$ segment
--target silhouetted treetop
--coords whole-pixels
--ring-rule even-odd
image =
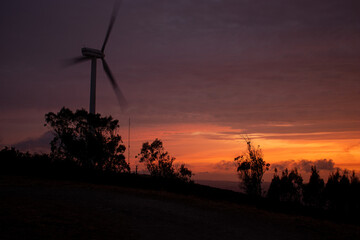
[[[323,203],[323,194],[325,183],[324,185],[324,180],[320,178],[319,172],[316,168],[316,166],[311,166],[311,174],[310,178],[309,183],[304,185],[303,190],[303,199],[304,203],[310,206],[316,207],[320,207]]]
[[[290,171],[286,167],[286,169],[282,171],[281,178],[277,173],[277,169],[275,169],[275,173],[271,183],[269,189],[267,196],[271,199],[274,200],[290,202],[295,202],[299,203],[301,201],[303,184],[303,180],[301,176],[298,172],[296,168]]]
[[[140,154],[137,155],[140,157],[139,162],[145,163],[148,170],[151,175],[156,177],[171,178],[177,178],[187,182],[191,181],[192,173],[189,169],[183,163],[177,170],[174,165],[175,158],[170,156],[168,152],[164,148],[162,141],[156,138],[152,143],[147,142],[143,143]]]
[[[262,179],[265,171],[269,169],[270,164],[266,163],[263,159],[263,155],[262,151],[259,146],[256,148],[253,146],[251,141],[249,138],[245,138],[247,146],[247,151],[234,159],[237,165],[237,170],[239,177],[242,182],[245,192],[251,195],[257,196],[261,196],[262,191],[261,188]]]
[[[123,172],[131,170],[126,162],[124,155],[125,147],[122,143],[121,136],[116,133],[119,127],[118,120],[114,120],[111,116],[102,118],[100,114],[90,114],[84,109],[73,112],[67,108],[63,108],[57,113],[50,112],[45,115],[46,126],[50,126],[56,136],[51,142],[51,153],[54,158],[62,160],[73,160],[81,166],[87,168]]]

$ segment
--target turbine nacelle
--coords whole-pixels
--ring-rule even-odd
[[[82,50],[82,54],[84,57],[93,58],[104,58],[105,56],[105,54],[100,50],[95,49],[91,48],[84,47],[84,48],[80,49]]]
[[[74,58],[72,61],[72,64],[80,63],[86,61],[91,60],[91,79],[90,86],[91,84],[90,91],[90,102],[89,113],[95,114],[96,85],[96,71],[97,59],[100,59],[104,70],[109,80],[121,106],[122,110],[126,109],[127,104],[126,100],[115,79],[105,59],[104,51],[114,24],[115,19],[118,11],[119,6],[119,2],[116,1],[110,21],[106,34],[101,50],[90,48],[85,47],[81,49],[82,52],[82,56]]]

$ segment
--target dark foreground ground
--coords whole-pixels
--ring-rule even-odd
[[[259,210],[254,207],[223,202],[215,202],[189,196],[185,196],[157,191],[138,190],[113,186],[106,186],[66,181],[44,180],[24,177],[0,176],[0,239],[4,240],[9,239],[197,239],[311,239],[360,239],[360,226],[340,224],[303,217],[299,217]]]

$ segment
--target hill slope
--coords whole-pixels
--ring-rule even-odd
[[[215,202],[193,197],[174,194],[158,191],[152,191],[65,181],[44,180],[22,177],[0,176],[0,239],[197,239],[343,239],[360,239],[360,227],[338,224],[302,217],[291,216],[259,210],[253,207],[222,202]]]

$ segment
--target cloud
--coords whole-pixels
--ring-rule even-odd
[[[357,104],[360,100],[358,59],[360,54],[358,17],[359,1],[350,0],[345,3],[334,0],[306,1],[292,1],[198,0],[158,1],[139,0],[124,2],[109,42],[107,56],[113,72],[132,108],[129,114],[140,125],[152,124],[157,125],[184,123],[207,123],[241,129],[246,133],[274,133],[266,138],[304,138],[304,135],[294,136],[280,136],[276,133],[334,132],[359,130],[359,113]],[[78,55],[81,46],[95,47],[102,43],[104,36],[100,34],[94,38],[94,33],[104,33],[112,6],[104,4],[100,1],[89,1],[85,12],[82,2],[66,0],[60,2],[50,1],[0,1],[0,25],[3,37],[0,49],[3,57],[0,61],[0,98],[2,115],[7,117],[13,108],[22,115],[20,125],[33,129],[35,124],[29,125],[25,109],[40,109],[43,113],[64,107],[88,107],[89,64],[81,64],[73,68],[60,69],[60,59]],[[117,108],[116,99],[103,71],[99,69],[97,107],[103,113],[108,113],[118,118],[122,117]],[[3,118],[1,133],[5,136],[16,131],[21,133],[11,120]],[[204,137],[220,140],[233,139],[230,135],[209,135]],[[310,137],[321,139],[333,136],[318,135]]]
[[[353,125],[354,129],[346,131],[340,131],[341,126],[339,121],[338,125],[338,129],[335,129],[335,125],[331,132],[325,132],[327,127],[329,127],[328,130],[332,128],[325,124],[322,126],[315,126],[312,128],[304,129],[304,132],[301,132],[301,127],[299,127],[298,132],[295,132],[295,128],[293,133],[285,133],[280,130],[276,133],[276,129],[272,129],[273,133],[265,133],[271,129],[269,129],[262,131],[259,129],[260,134],[258,136],[265,139],[277,139],[300,140],[298,139],[307,140],[325,140],[330,139],[332,140],[337,139],[341,140],[342,139],[356,139],[360,132],[356,129],[357,127],[355,123]],[[352,149],[352,148],[356,148],[358,144],[353,145],[343,150],[348,151]],[[347,129],[345,126],[343,130]]]
[[[308,160],[307,160],[302,160],[296,161],[294,160],[284,161],[271,164],[271,169],[275,169],[276,168],[280,170],[284,170],[285,168],[292,169],[296,168],[300,171],[303,171],[309,173],[311,172],[311,166],[316,166],[318,171],[319,170],[327,170],[331,171],[335,169],[335,164],[333,160],[331,159]]]
[[[213,168],[217,170],[226,171],[232,171],[236,170],[236,165],[234,161],[230,161],[222,160],[218,162],[214,164],[213,163]]]

